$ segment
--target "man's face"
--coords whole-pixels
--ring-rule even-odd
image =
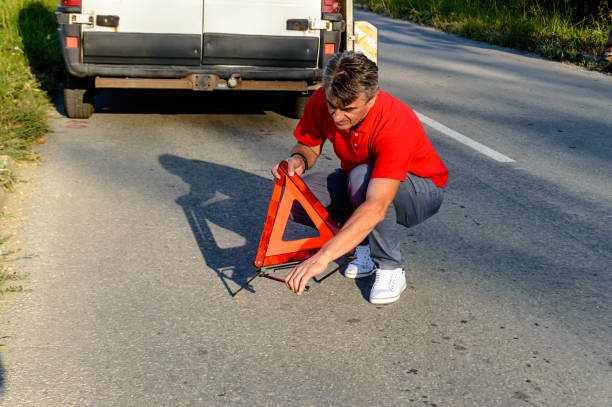
[[[346,106],[342,106],[340,101],[326,96],[328,111],[338,129],[343,130],[347,130],[361,122],[366,116],[371,107],[373,106],[376,100],[376,95],[368,100],[365,93],[360,93],[356,99]]]

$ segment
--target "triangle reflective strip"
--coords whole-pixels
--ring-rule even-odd
[[[287,164],[284,160],[278,167],[281,178],[276,180],[264,228],[255,260],[255,267],[261,267],[279,264],[291,261],[303,260],[310,257],[332,237],[340,229],[335,222],[314,195],[297,175],[291,176],[287,175]],[[319,236],[291,241],[286,241],[282,239],[293,203],[296,200],[301,204],[313,224],[319,232]]]

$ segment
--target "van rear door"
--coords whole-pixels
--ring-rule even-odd
[[[82,13],[93,16],[95,26],[83,26],[83,63],[163,65],[200,65],[201,53],[203,0],[174,0],[170,1],[152,0],[82,0]]]
[[[203,54],[202,63],[206,65],[236,65],[316,68],[318,63],[320,40],[320,30],[309,30],[310,22],[321,20],[321,0],[204,0],[203,41]]]

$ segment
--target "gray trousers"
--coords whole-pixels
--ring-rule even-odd
[[[377,224],[363,244],[369,243],[372,258],[378,268],[387,269],[404,268],[404,262],[400,251],[399,230],[398,224],[407,227],[415,226],[436,213],[440,208],[443,198],[443,189],[435,185],[431,180],[408,173],[405,181],[400,183],[398,191],[383,220]],[[338,224],[342,225],[350,216],[354,210],[365,201],[367,188],[373,168],[371,164],[362,164],[351,171],[348,178],[343,170],[338,169],[330,173],[315,173],[304,175],[302,179]],[[303,209],[299,206],[294,205],[292,209],[292,219],[299,223],[312,226]]]

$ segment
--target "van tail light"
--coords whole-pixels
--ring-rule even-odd
[[[340,2],[337,0],[321,0],[321,12],[324,13],[339,13],[340,11]],[[80,2],[79,0],[79,4],[80,6]]]
[[[79,46],[79,41],[78,37],[67,37],[65,38],[66,42],[66,47],[67,49],[71,49],[78,48]]]
[[[75,6],[80,7],[82,2],[82,0],[61,0],[61,5],[64,6]]]

